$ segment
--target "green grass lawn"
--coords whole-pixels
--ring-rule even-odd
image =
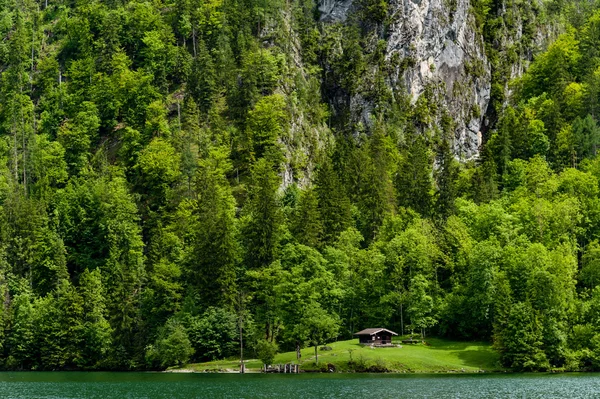
[[[358,344],[358,339],[330,343],[331,351],[318,351],[319,366],[315,365],[315,357],[314,348],[306,348],[301,351],[302,355],[300,362],[302,370],[308,371],[321,369],[329,363],[335,365],[336,371],[369,371],[418,372],[477,372],[481,370],[490,371],[501,370],[498,360],[498,356],[489,343],[452,341],[444,339],[427,338],[428,345],[421,344],[390,348],[370,348]],[[188,364],[180,369],[192,371],[232,371],[239,370],[239,359],[226,360],[192,364]],[[278,354],[275,359],[275,364],[296,363],[296,352],[287,352]],[[262,365],[261,361],[254,359],[248,359],[246,365],[247,371],[259,371]]]

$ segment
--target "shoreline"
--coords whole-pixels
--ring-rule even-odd
[[[313,347],[303,349],[299,360],[295,351],[283,352],[276,355],[272,365],[299,364],[301,372],[332,373],[385,373],[408,374],[417,373],[474,374],[509,371],[499,364],[499,356],[487,342],[471,341],[457,341],[432,337],[428,341],[428,345],[407,345],[377,348],[361,345],[355,340],[338,341],[328,344],[328,350],[320,351],[317,366]],[[218,360],[184,364],[180,367],[169,368],[166,372],[239,373],[240,359],[231,357]],[[262,372],[263,364],[258,358],[244,358],[246,373]]]
[[[332,374],[356,374],[393,375],[471,375],[490,374],[494,375],[505,374],[518,374],[522,375],[531,374],[572,374],[599,373],[593,371],[585,370],[569,371],[565,370],[531,371],[495,370],[482,370],[478,371],[458,370],[439,371],[433,370],[390,371],[382,372],[367,371],[363,372],[359,371],[340,371],[330,372],[311,370],[301,370],[299,374],[319,374],[323,375]],[[204,374],[242,374],[237,370],[230,369],[214,370],[206,370],[202,371],[190,369],[172,369],[159,372],[161,373]],[[245,374],[286,375],[295,373],[279,373],[273,372],[269,373],[265,373],[257,369],[246,370]]]

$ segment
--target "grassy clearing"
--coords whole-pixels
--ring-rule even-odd
[[[333,349],[329,351],[319,351],[319,366],[315,364],[314,348],[307,348],[302,350],[301,369],[307,371],[324,370],[327,364],[333,364],[337,371],[380,371],[403,372],[465,372],[492,371],[501,370],[498,360],[498,354],[494,352],[490,344],[481,342],[464,342],[433,338],[426,339],[429,345],[404,345],[400,348],[372,348],[359,345],[357,339],[327,344]],[[186,365],[182,369],[199,372],[206,371],[239,371],[239,360],[232,359]],[[296,363],[296,352],[287,352],[276,355],[275,364]],[[262,365],[260,361],[255,359],[249,359],[246,364],[248,372],[259,371]]]

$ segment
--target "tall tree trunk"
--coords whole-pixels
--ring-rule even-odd
[[[243,373],[245,372],[244,365],[243,346],[243,319],[244,318],[240,317],[240,325],[239,329],[240,335],[240,372]]]
[[[18,146],[16,125],[13,121],[13,139],[14,153],[13,158],[14,156],[14,173],[15,185],[18,181],[18,151],[17,144]]]
[[[22,172],[23,180],[23,184],[25,196],[27,196],[27,186],[26,163],[26,155],[27,157],[26,148],[26,140],[25,123],[22,106],[21,108],[21,112],[22,132],[22,158],[23,156],[22,163],[23,170]]]
[[[33,85],[34,65],[35,44],[35,26],[32,22],[32,33],[31,54],[31,71],[29,80],[30,82],[30,91],[32,94],[33,90]],[[39,11],[39,7],[38,5],[38,9]]]
[[[197,53],[196,38],[196,34],[195,27],[193,27],[192,30],[193,49],[194,57],[195,58],[197,57]]]
[[[403,303],[401,303],[400,306],[401,325],[401,335],[404,336],[404,331],[403,314]]]
[[[25,117],[23,109],[23,104],[20,103],[19,106],[21,119],[22,141],[22,169],[23,167],[22,173],[24,193],[27,197],[27,184],[26,163],[26,159],[27,155],[26,148],[26,134]],[[18,101],[22,101],[23,92],[23,88],[21,85],[20,91],[21,97]]]

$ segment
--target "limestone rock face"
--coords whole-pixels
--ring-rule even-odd
[[[460,159],[470,158],[477,155],[481,140],[480,128],[484,121],[483,116],[490,98],[491,75],[489,63],[485,55],[483,39],[476,31],[473,17],[469,12],[469,0],[455,0],[455,4],[444,0],[393,0],[391,7],[394,21],[388,41],[387,52],[389,57],[396,53],[403,57],[409,57],[414,63],[397,77],[404,79],[406,87],[414,101],[422,94],[427,85],[434,87],[443,97],[443,102],[457,123],[454,144],[454,152]]]
[[[490,98],[491,75],[489,63],[484,52],[483,38],[476,33],[474,20],[469,12],[469,0],[455,0],[455,7],[443,0],[394,0],[391,4],[394,22],[392,27],[387,49],[388,57],[398,52],[402,57],[409,57],[414,63],[398,77],[404,79],[406,87],[414,101],[422,94],[427,85],[434,87],[443,97],[443,102],[457,123],[454,144],[454,152],[460,158],[470,158],[477,155],[481,141],[480,128],[483,121],[483,115]]]
[[[321,20],[325,22],[344,22],[351,7],[353,3],[353,0],[322,0],[319,4],[319,10],[321,13]]]
[[[469,12],[469,0],[391,0],[388,9],[392,22],[386,38],[387,44],[386,59],[390,60],[394,58],[406,60],[402,69],[398,67],[390,82],[394,86],[402,86],[407,90],[414,103],[427,87],[431,89],[439,103],[444,105],[457,124],[454,141],[454,151],[457,157],[464,160],[477,156],[481,142],[481,128],[484,121],[484,114],[490,100],[491,78],[490,66],[485,54],[483,38],[476,30],[474,18]],[[344,22],[352,8],[352,0],[322,0],[319,6],[322,22]],[[367,105],[362,110],[369,110]]]

